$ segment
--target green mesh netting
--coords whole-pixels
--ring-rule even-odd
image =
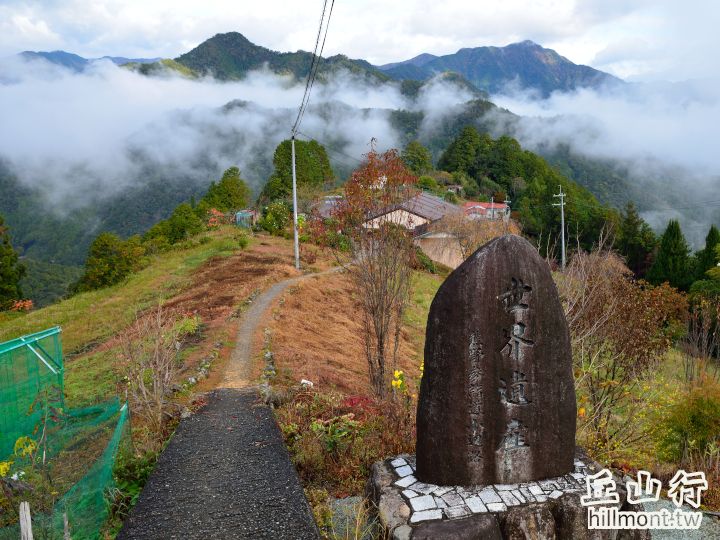
[[[56,327],[48,330],[19,338],[0,344],[0,459],[12,454],[15,443],[19,437],[32,435],[39,424],[48,404],[63,408],[63,364],[60,337],[60,328]]]
[[[128,408],[117,399],[90,407],[66,410],[62,406],[62,356],[58,328],[41,333],[0,344],[0,424],[0,460],[9,456],[14,462],[12,471],[25,473],[17,479],[32,484],[40,478],[40,483],[30,501],[41,491],[48,496],[36,498],[31,504],[34,538],[63,540],[65,516],[73,540],[98,539],[109,514],[108,493],[114,487],[112,473],[120,443],[128,426]],[[15,442],[20,437],[30,437],[39,447],[33,458],[13,455]],[[17,524],[0,528],[0,540],[20,538]]]

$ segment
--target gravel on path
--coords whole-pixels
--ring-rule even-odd
[[[282,539],[294,540],[317,539],[319,534],[298,478],[270,408],[257,403],[256,390],[221,389],[210,393],[207,405],[195,415],[183,420],[166,449],[159,458],[157,465],[118,537],[119,540],[182,539]]]

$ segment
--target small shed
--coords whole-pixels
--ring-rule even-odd
[[[245,210],[238,211],[235,215],[235,221],[236,225],[241,227],[250,228],[256,224],[257,218],[257,211],[252,209],[243,209]]]

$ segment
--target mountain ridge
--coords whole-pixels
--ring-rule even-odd
[[[120,66],[130,63],[143,64],[158,62],[162,58],[131,58],[120,56],[105,56],[97,58],[86,58],[79,55],[62,50],[57,50],[53,51],[24,51],[16,55],[27,60],[43,59],[53,64],[67,68],[75,72],[81,72],[94,62],[102,60],[108,60]]]
[[[460,48],[456,53],[439,56],[423,53],[408,60],[377,66],[381,70],[394,79],[416,79],[425,80],[440,72],[451,71],[458,73],[480,89],[492,94],[502,91],[510,84],[517,84],[523,89],[537,89],[545,98],[555,91],[571,91],[586,87],[596,88],[606,85],[615,85],[625,83],[621,79],[591,67],[572,62],[552,49],[545,48],[529,39],[502,47],[488,46]]]
[[[341,54],[325,57],[319,66],[318,79],[323,81],[332,73],[342,70],[361,76],[374,83],[411,80],[426,81],[437,75],[449,72],[459,75],[478,90],[491,94],[503,91],[510,83],[522,89],[535,90],[545,97],[556,91],[573,91],[579,88],[626,84],[621,79],[592,67],[574,63],[558,53],[529,40],[501,46],[464,47],[452,54],[438,55],[425,52],[406,60],[376,66],[363,59],[353,59]],[[314,56],[308,51],[281,52],[253,43],[239,31],[215,34],[192,49],[171,60],[167,59],[147,58],[136,59],[118,56],[101,57],[133,69],[146,65],[140,72],[146,74],[160,73],[178,64],[198,75],[211,75],[221,80],[240,80],[251,71],[266,67],[272,71],[302,79],[306,78]],[[92,62],[101,59],[89,59],[64,51],[41,52],[25,51],[19,55],[28,58],[41,58],[76,71],[82,71]]]

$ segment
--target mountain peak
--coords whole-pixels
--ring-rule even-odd
[[[539,48],[543,48],[542,46],[535,42],[527,39],[519,42],[513,43],[507,46],[519,46],[526,47]]]
[[[229,42],[242,43],[248,45],[257,46],[241,33],[236,31],[230,31],[232,32],[220,33],[216,33],[213,37],[208,39],[200,45],[215,42]]]

